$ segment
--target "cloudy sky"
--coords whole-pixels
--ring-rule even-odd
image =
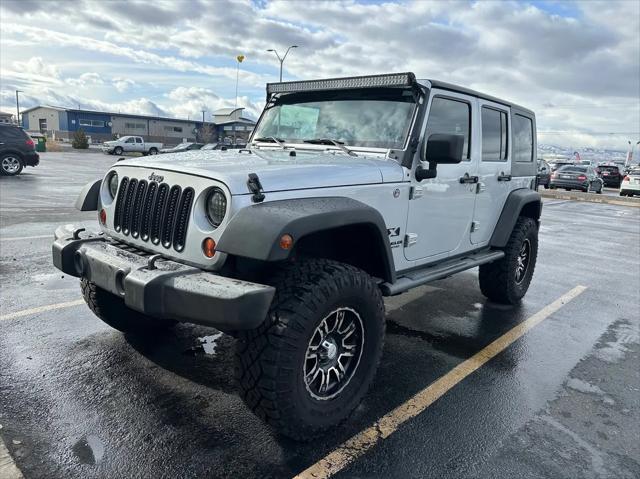
[[[191,118],[235,103],[236,54],[247,55],[239,76],[239,103],[255,116],[264,104],[264,83],[278,79],[278,63],[268,47],[283,52],[289,44],[300,45],[286,60],[284,74],[286,80],[413,70],[419,77],[446,80],[511,100],[537,111],[540,142],[574,147],[603,146],[624,150],[628,139],[640,140],[640,1],[567,2],[547,1],[512,2],[424,1],[380,2],[371,0],[320,2],[248,0],[228,1],[183,0],[146,2],[1,0],[0,5],[0,109],[15,112],[15,89],[21,89],[21,108],[44,104]]]

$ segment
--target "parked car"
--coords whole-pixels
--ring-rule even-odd
[[[550,179],[551,173],[551,168],[549,164],[544,160],[538,158],[538,167],[537,178],[538,186],[544,186],[545,189],[549,188]]]
[[[102,148],[103,153],[121,155],[124,153],[137,152],[143,153],[145,155],[155,155],[159,153],[163,146],[163,143],[153,142],[145,142],[144,138],[139,136],[123,136],[117,140],[104,142]]]
[[[621,183],[619,195],[621,196],[629,196],[640,195],[640,167],[635,167],[630,170],[624,177]]]
[[[551,175],[550,184],[550,189],[563,188],[569,191],[574,189],[586,192],[593,191],[600,195],[604,186],[604,182],[597,174],[593,168],[589,166],[573,165],[568,165],[562,167]]]
[[[570,161],[563,160],[559,160],[559,161],[550,162],[551,172],[552,173],[561,168],[565,166],[572,165],[576,164],[575,163]]]
[[[609,164],[600,164],[596,169],[596,173],[601,177],[603,181],[605,186],[611,186],[616,188],[620,188],[622,181],[623,174],[620,169],[617,165]]]
[[[250,152],[210,151],[119,161],[102,178],[85,186],[76,203],[81,210],[94,210],[103,234],[88,236],[79,226],[67,225],[57,228],[52,253],[54,265],[65,273],[80,278],[85,302],[98,317],[116,329],[146,338],[154,331],[173,327],[176,321],[208,325],[236,336],[238,392],[251,410],[280,433],[304,441],[336,428],[358,406],[372,382],[383,351],[386,307],[383,298],[477,267],[480,291],[494,302],[514,305],[521,301],[530,286],[536,263],[542,198],[532,187],[535,183],[536,122],[533,111],[468,89],[433,80],[418,80],[412,72],[353,78],[267,84],[267,105],[250,140]],[[312,105],[314,114],[298,114]]]
[[[29,166],[36,167],[39,163],[39,156],[35,149],[35,144],[31,137],[20,127],[16,125],[6,124],[0,123],[0,174],[7,176],[14,176],[20,174],[25,166]]]
[[[201,149],[205,145],[201,143],[188,142],[184,142],[170,148],[164,148],[159,151],[164,154],[169,153],[175,153]]]

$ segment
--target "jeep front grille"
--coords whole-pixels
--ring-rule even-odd
[[[190,214],[195,195],[192,188],[181,189],[178,185],[169,186],[165,183],[150,182],[125,177],[121,180],[117,198],[114,216],[114,227],[116,231],[133,238],[138,238],[146,242],[150,241],[154,244],[160,244],[167,249],[172,247],[177,251],[181,251],[185,246]]]

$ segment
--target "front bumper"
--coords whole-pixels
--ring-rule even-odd
[[[113,152],[115,147],[111,146],[106,146],[108,147],[103,146],[101,149],[103,153],[105,153],[109,154]]]
[[[274,287],[239,280],[222,276],[159,257],[136,253],[130,248],[122,248],[101,234],[80,236],[80,229],[67,225],[56,230],[52,251],[54,265],[66,274],[87,279],[102,288],[122,298],[127,306],[149,316],[212,326],[225,331],[256,328],[265,319],[275,291]]]

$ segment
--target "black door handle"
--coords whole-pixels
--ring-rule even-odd
[[[471,176],[467,173],[465,173],[463,177],[459,178],[459,182],[462,184],[469,184],[478,183],[479,181],[479,177],[477,176]]]
[[[512,178],[511,175],[506,175],[502,172],[497,178],[498,181],[511,181]]]

